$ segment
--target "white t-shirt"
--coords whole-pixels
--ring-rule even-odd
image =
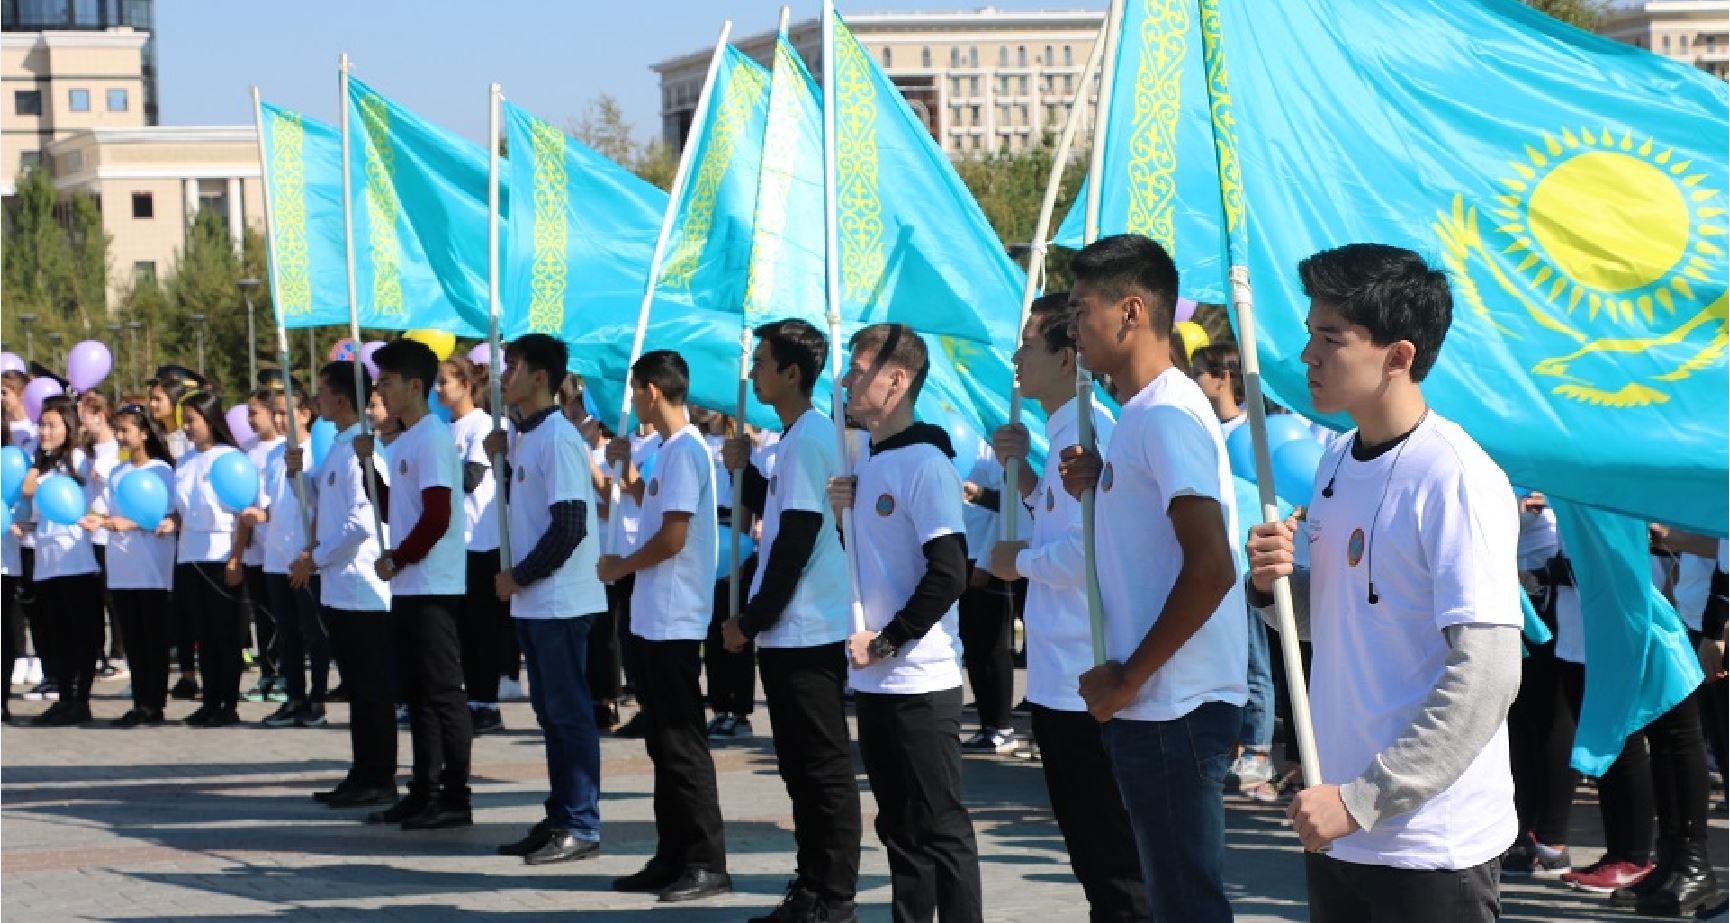
[[[281,454],[276,451],[286,444],[286,439],[280,436],[271,440],[255,439],[246,453],[260,475],[260,490],[255,504],[260,510],[270,511],[273,498],[268,479],[267,471],[273,454]],[[253,529],[249,543],[242,555],[242,563],[249,567],[261,567],[265,560],[264,524]]]
[[[107,505],[108,488],[114,468],[120,464],[118,442],[111,439],[92,446],[91,458],[84,473],[87,510],[106,516],[111,512]],[[103,546],[108,545],[109,533],[105,528],[91,531],[93,544]]]
[[[517,436],[512,447],[509,519],[513,565],[526,559],[551,523],[550,507],[557,502],[578,501],[584,504],[584,536],[563,564],[550,575],[527,586],[510,600],[510,613],[514,618],[533,619],[579,617],[607,610],[605,590],[596,573],[599,544],[597,506],[581,436],[565,416],[556,409],[534,428]]]
[[[619,547],[611,552],[621,556],[627,556],[639,547],[642,539],[655,531],[642,532],[643,508],[629,493],[621,492],[620,506]],[[663,444],[659,434],[652,432],[646,435],[631,436],[633,466],[637,467],[640,479],[647,481],[652,474],[654,459]],[[611,475],[614,471],[602,458],[601,467]]]
[[[1203,497],[1216,501],[1232,549],[1242,543],[1235,506],[1236,493],[1216,415],[1199,387],[1181,372],[1170,368],[1126,402],[1106,453],[1096,499],[1096,567],[1102,600],[1107,657],[1126,662],[1154,625],[1183,567],[1183,556],[1168,512],[1178,497]],[[1241,585],[1234,584],[1211,616],[1149,680],[1117,718],[1146,721],[1174,721],[1209,701],[1242,706],[1247,700],[1248,625]]]
[[[1351,435],[1337,439],[1322,460],[1304,532],[1311,555],[1311,632],[1314,644],[1311,699],[1323,781],[1340,785],[1357,777],[1406,730],[1443,674],[1449,649],[1442,630],[1457,625],[1523,626],[1516,569],[1519,522],[1507,477],[1461,428],[1432,411],[1402,445],[1362,463],[1350,457]],[[1381,820],[1375,830],[1353,833],[1333,843],[1332,855],[1341,861],[1415,869],[1465,869],[1500,855],[1517,835],[1506,723],[1455,783],[1415,811]],[[1333,497],[1324,497],[1319,488],[1323,475],[1337,467]],[[1367,602],[1372,581],[1380,601]]]
[[[708,448],[697,428],[689,424],[666,440],[655,455],[652,471],[645,480],[639,539],[634,548],[660,532],[667,512],[692,513],[684,546],[678,554],[636,574],[631,606],[631,629],[637,636],[653,641],[706,639],[713,609],[718,542],[714,471]]]
[[[316,517],[313,562],[320,574],[321,604],[338,610],[376,612],[390,609],[390,587],[377,576],[375,565],[381,550],[374,526],[373,509],[367,497],[364,471],[353,449],[353,441],[360,429],[357,423],[337,435],[312,479]]]
[[[435,414],[427,413],[393,442],[389,455],[391,467],[389,502],[392,550],[411,532],[423,513],[421,491],[430,488],[449,488],[453,507],[446,530],[421,561],[401,567],[390,580],[393,596],[442,595],[463,595],[466,587],[466,554],[463,542],[463,520],[455,502],[461,497],[461,465],[450,429]]]
[[[176,545],[174,536],[157,536],[151,531],[134,529],[110,534],[109,549],[106,559],[107,585],[111,590],[172,590]],[[152,459],[139,466],[128,463],[119,464],[112,470],[105,496],[105,508],[118,515],[116,496],[118,486],[123,479],[138,471],[140,477],[159,477],[169,496],[173,496],[176,488],[174,469],[166,462]]]
[[[1710,598],[1711,583],[1717,566],[1715,560],[1685,553],[1678,556],[1676,581],[1672,593],[1679,614],[1687,627],[1696,632],[1702,631],[1704,611]]]
[[[181,563],[212,563],[225,562],[231,553],[236,517],[219,502],[210,483],[209,472],[215,461],[223,455],[240,450],[229,446],[216,445],[205,452],[191,451],[180,457],[176,472],[176,508],[181,516],[177,561]]]
[[[938,537],[965,533],[961,481],[950,458],[932,443],[917,443],[864,455],[859,462],[852,519],[855,533],[846,538],[855,545],[860,593],[867,630],[880,631],[906,606],[927,569],[923,546]],[[897,656],[862,669],[849,665],[851,686],[862,693],[919,694],[957,688],[961,683],[961,645],[958,632],[958,606],[952,605],[924,637],[903,646]]]
[[[730,510],[732,495],[732,481],[731,472],[726,469],[721,454],[726,438],[718,435],[705,434],[703,437],[711,455],[717,492],[717,504],[719,508]]]
[[[977,561],[988,553],[999,537],[1000,510],[995,506],[967,502],[963,500],[963,515],[966,528],[967,555],[970,561]],[[978,454],[964,479],[985,489],[1002,491],[1004,484],[1004,471],[988,441],[980,440],[978,444]]]
[[[1554,510],[1547,507],[1535,512],[1521,511],[1519,515],[1520,529],[1517,549],[1519,570],[1536,571],[1543,569],[1547,562],[1560,552],[1560,540]]]
[[[483,552],[496,551],[499,546],[496,501],[496,481],[484,445],[485,438],[492,430],[492,419],[489,413],[478,408],[449,424],[463,466],[472,463],[484,465],[487,470],[473,491],[462,495],[463,533],[465,548],[469,551]]]
[[[11,439],[11,444],[20,448],[25,454],[27,458],[34,459],[39,445],[39,430],[36,424],[27,420],[16,420],[8,423]]]
[[[849,602],[846,563],[827,500],[827,482],[840,472],[835,427],[830,419],[812,408],[799,416],[772,450],[774,460],[765,475],[768,481],[756,572],[749,592],[752,599],[759,593],[778,532],[783,511],[818,512],[823,518],[811,555],[788,603],[773,626],[757,635],[755,643],[764,648],[805,648],[843,641],[849,633]]]
[[[266,573],[287,575],[294,561],[307,545],[302,505],[296,492],[298,478],[289,478],[286,468],[287,445],[285,441],[270,453],[264,470],[264,487],[269,500],[269,518],[261,527],[261,541],[264,547],[263,567]],[[303,459],[310,459],[309,443],[302,443]],[[312,489],[312,472],[307,472],[308,490]]]
[[[79,525],[61,525],[38,513],[35,520],[35,554],[33,580],[43,580],[98,572],[99,568],[95,557],[91,534]],[[86,453],[80,449],[73,449],[70,458],[72,469],[87,473],[89,469]],[[41,474],[37,487],[52,477],[68,477],[57,469],[53,472]]]
[[[1017,570],[1029,579],[1023,616],[1027,651],[1026,696],[1029,702],[1053,709],[1075,712],[1087,710],[1079,691],[1079,677],[1094,665],[1085,578],[1084,536],[1081,520],[1081,503],[1065,490],[1053,452],[1030,498],[1033,520],[1027,548],[1017,555]],[[1073,398],[1045,421],[1049,446],[1059,449],[1078,443],[1077,403]],[[1092,404],[1094,433],[1101,452],[1108,451],[1115,424],[1108,411],[1096,401]]]

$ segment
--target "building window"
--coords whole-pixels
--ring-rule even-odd
[[[156,261],[135,261],[133,269],[133,275],[135,283],[153,285],[157,282]]]
[[[1072,94],[1074,91],[1074,74],[1065,74],[1063,82],[1064,83],[1063,92],[1066,94]]]
[[[971,82],[971,91],[974,96],[978,96],[980,92],[980,79],[977,75],[970,78]]]
[[[1051,66],[1055,64],[1054,47],[1049,45],[1045,47],[1042,62],[1045,66]]]
[[[1063,60],[1063,64],[1066,66],[1073,66],[1073,60],[1072,47],[1067,45],[1062,48]]]
[[[1018,87],[1019,85],[1019,93],[1024,96],[1029,93],[1029,79],[1027,75],[1024,74],[1019,77]]]
[[[925,68],[932,68],[932,56],[930,47],[923,47],[921,53],[921,66]]]
[[[1711,35],[1704,36],[1705,50],[1707,54],[1713,53],[1715,49],[1715,37]]]
[[[1668,54],[1671,49],[1671,37],[1667,34],[1662,37],[1662,49],[1663,53]]]
[[[1018,66],[1026,67],[1028,62],[1027,55],[1027,51],[1025,46],[1018,46],[1017,51],[1017,62]]]
[[[968,64],[972,67],[977,67],[979,63],[978,60],[978,47],[968,48]]]
[[[90,98],[88,89],[75,88],[69,90],[68,103],[70,111],[77,112],[88,112],[90,108]]]
[[[889,68],[893,66],[892,59],[892,50],[888,47],[884,47],[881,52],[882,64],[884,68]]]
[[[39,167],[41,163],[41,155],[40,151],[25,151],[20,153],[20,169],[27,170]]]
[[[42,112],[41,90],[21,90],[14,93],[15,115],[24,116],[40,116]]]
[[[107,110],[111,112],[127,112],[129,105],[128,90],[124,88],[111,88],[106,91],[106,102]]]
[[[959,47],[952,46],[950,52],[950,67],[959,67],[961,63],[961,53]]]
[[[998,66],[1005,67],[1009,65],[1009,51],[1007,46],[999,46]]]
[[[136,219],[148,219],[154,217],[153,193],[147,192],[134,192],[132,196],[132,217]]]
[[[1688,37],[1686,34],[1678,35],[1679,50],[1685,53],[1688,49]]]

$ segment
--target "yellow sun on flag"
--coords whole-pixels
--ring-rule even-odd
[[[1632,322],[1636,312],[1648,323],[1654,322],[1654,306],[1673,314],[1680,300],[1685,306],[1695,303],[1694,283],[1712,284],[1713,257],[1722,257],[1726,229],[1720,191],[1706,187],[1707,173],[1648,138],[1584,128],[1543,134],[1540,145],[1525,145],[1525,158],[1511,161],[1491,212],[1500,222],[1495,229],[1506,242],[1500,251],[1549,305],[1562,305],[1571,316],[1584,304],[1591,321],[1605,311],[1613,321]]]

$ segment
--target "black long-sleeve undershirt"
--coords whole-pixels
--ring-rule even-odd
[[[821,533],[823,522],[822,513],[803,510],[785,510],[780,513],[778,531],[762,566],[764,570],[757,594],[749,602],[740,616],[740,628],[750,638],[773,627],[791,601]],[[752,467],[745,470],[755,473],[756,469]]]
[[[923,637],[956,603],[966,588],[968,566],[964,533],[949,533],[926,542],[923,547],[926,569],[908,602],[882,631],[881,636],[897,648]]]

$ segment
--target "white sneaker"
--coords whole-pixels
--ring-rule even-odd
[[[499,686],[499,701],[526,701],[528,697],[523,685],[516,680],[509,677],[502,677]]]
[[[1260,784],[1271,781],[1274,771],[1271,759],[1266,755],[1246,751],[1236,759],[1228,770],[1228,777],[1234,778],[1239,789],[1246,791]]]
[[[8,683],[15,685],[22,685],[28,683],[28,675],[30,668],[30,658],[20,658],[14,662]]]
[[[23,681],[24,684],[36,685],[41,683],[45,677],[42,663],[40,657],[32,657],[28,659],[28,671]]]

